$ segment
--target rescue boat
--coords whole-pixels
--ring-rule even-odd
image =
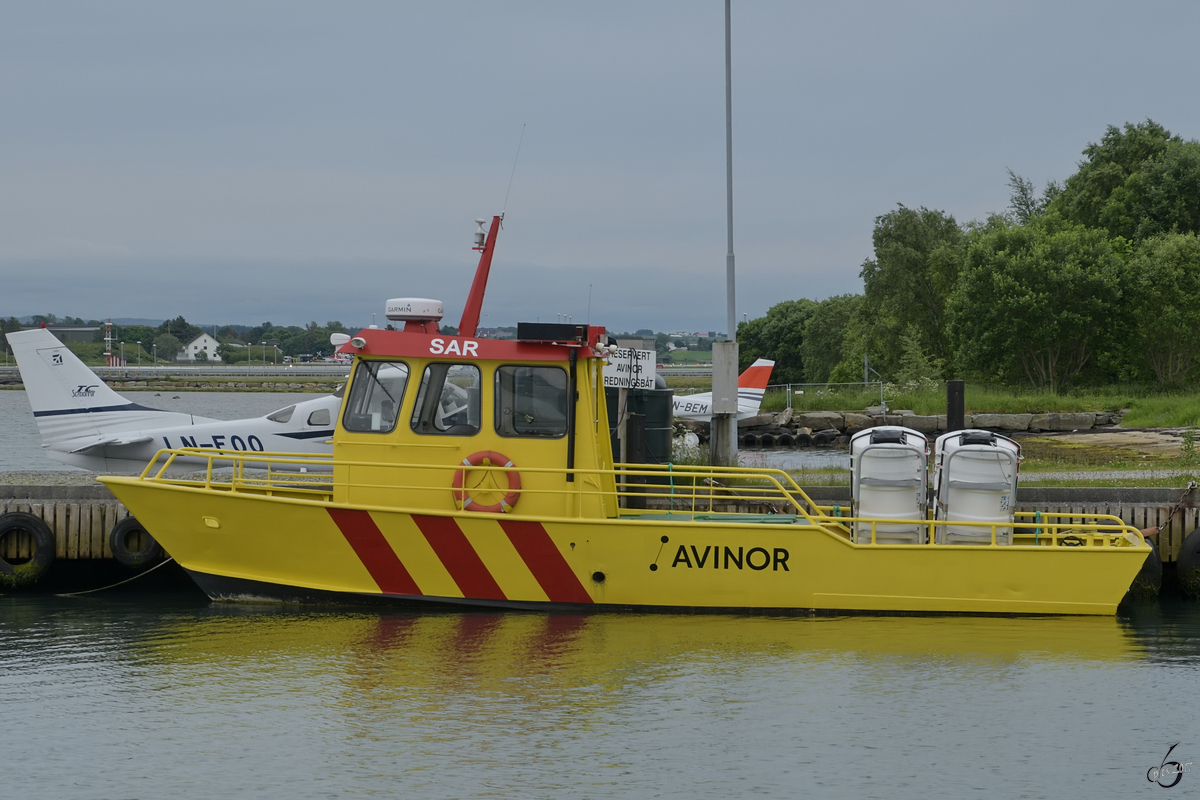
[[[334,433],[332,456],[184,448],[162,450],[139,476],[100,478],[213,600],[427,604],[525,609],[1112,615],[1151,550],[1140,532],[1111,515],[1025,515],[1010,511],[1017,459],[1009,445],[976,434],[938,445],[939,475],[932,508],[926,475],[929,443],[908,429],[882,430],[853,445],[855,502],[849,509],[818,505],[783,470],[614,463],[602,374],[610,346],[603,327],[556,323],[519,324],[515,342],[475,336],[500,220],[497,216],[475,247],[483,251],[457,336],[440,333],[441,303],[420,298],[388,301],[388,318],[405,324],[403,330],[364,329],[343,345],[355,358]],[[203,474],[180,478],[171,464],[184,458],[205,460]],[[963,481],[948,473],[955,462],[971,466]],[[999,469],[1002,481],[983,474]]]

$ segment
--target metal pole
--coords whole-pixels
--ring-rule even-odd
[[[731,23],[731,0],[725,0],[726,60],[727,203],[727,338],[725,342],[715,343],[713,350],[713,413],[710,425],[710,460],[713,465],[731,467],[737,464],[737,435],[738,397],[737,386],[738,364],[738,347],[736,336],[735,264],[733,242],[732,134]]]
[[[727,198],[727,320],[729,341],[736,341],[735,284],[735,261],[733,239],[733,176],[731,51],[731,0],[725,0],[725,57],[726,79]]]

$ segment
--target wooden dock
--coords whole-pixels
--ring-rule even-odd
[[[104,486],[97,484],[95,486],[85,485],[48,486],[22,485],[0,486],[0,515],[15,512],[27,512],[44,521],[56,537],[55,558],[70,560],[109,559],[113,558],[108,535],[119,521],[129,516],[129,512]],[[6,560],[30,558],[31,542],[27,536],[11,536],[0,542],[0,556]]]

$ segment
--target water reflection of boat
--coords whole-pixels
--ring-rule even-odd
[[[1014,669],[1029,661],[1054,660],[1100,663],[1141,659],[1144,649],[1129,626],[1114,618],[869,617],[865,616],[800,618],[693,615],[668,619],[656,615],[510,614],[491,612],[332,612],[299,614],[285,607],[223,606],[219,611],[154,632],[174,666],[220,664],[230,668],[287,659],[303,652],[318,663],[323,652],[350,669],[371,663],[371,675],[420,692],[422,685],[410,686],[414,674],[440,680],[466,675],[486,675],[488,680],[502,683],[516,677],[560,672],[575,682],[622,682],[635,672],[650,680],[656,673],[687,665],[719,662],[727,666],[760,664],[766,659],[908,663],[914,661],[990,664],[997,670]]]
[[[167,473],[174,458],[197,457],[196,450],[166,450],[142,477],[102,479],[212,598],[318,602],[379,601],[545,609],[725,609],[771,611],[840,610],[945,613],[1112,614],[1150,551],[1141,534],[1110,515],[1013,519],[1007,494],[986,495],[1005,511],[998,518],[936,519],[885,513],[848,520],[832,507],[819,507],[782,470],[613,464],[602,374],[608,339],[603,328],[569,324],[520,324],[516,342],[475,337],[498,220],[492,224],[457,337],[440,334],[434,300],[389,301],[389,318],[406,323],[404,331],[365,330],[345,344],[357,355],[335,433],[332,479],[319,482],[285,475],[304,459],[230,451],[200,453],[214,464],[234,466],[230,478],[172,479]],[[910,496],[919,479],[890,475],[855,485],[887,499],[882,509]],[[861,454],[881,458],[897,445],[880,433]],[[648,498],[656,498],[668,507],[647,511]],[[991,492],[983,483],[968,490]]]

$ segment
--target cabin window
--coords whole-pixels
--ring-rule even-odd
[[[343,419],[343,426],[347,431],[388,433],[395,428],[408,377],[408,366],[402,362],[373,361],[367,360],[358,362],[350,390]]]
[[[295,409],[295,405],[291,405],[267,415],[267,419],[274,422],[285,423],[289,422]]]
[[[481,427],[481,375],[477,366],[469,364],[433,363],[427,366],[422,377],[411,421],[412,428],[416,433],[464,436],[475,435]]]
[[[309,416],[307,422],[308,426],[327,426],[330,424],[331,416],[328,408],[314,410]]]
[[[496,370],[496,394],[495,425],[497,433],[503,436],[524,437],[561,437],[567,433],[567,400],[568,384],[566,371],[558,367],[526,366],[502,366]]]

